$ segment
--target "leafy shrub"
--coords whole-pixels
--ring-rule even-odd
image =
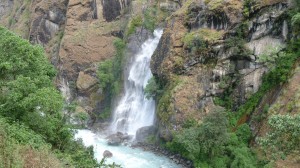
[[[142,26],[143,22],[143,20],[142,16],[137,16],[133,18],[132,18],[130,22],[129,23],[129,24],[126,35],[128,36],[134,33],[135,33],[137,27],[138,27]]]
[[[113,64],[112,60],[106,60],[100,63],[98,69],[98,73],[97,73],[99,80],[100,78],[99,85],[100,83],[100,88],[104,89],[108,87],[112,83],[114,79],[113,72]]]
[[[300,149],[300,124],[299,126],[300,120],[300,115],[291,116],[289,115],[274,115],[269,118],[268,123],[271,129],[267,136],[263,138],[259,138],[258,140],[261,145],[267,149],[271,150],[275,155],[276,153],[275,157],[282,156],[289,154],[294,151],[299,151]]]
[[[295,33],[299,34],[300,30],[300,13],[298,13],[293,16],[291,22],[292,20],[291,24],[292,22],[293,29]]]
[[[147,99],[149,99],[153,97],[159,96],[162,92],[161,86],[157,83],[155,77],[151,77],[153,78],[149,79],[148,84],[146,86],[144,91]]]
[[[240,142],[244,142],[242,143],[247,144],[249,143],[251,138],[252,138],[252,133],[250,128],[249,125],[244,123],[245,124],[243,124],[238,127],[236,132],[235,132]]]

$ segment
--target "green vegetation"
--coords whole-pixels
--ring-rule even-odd
[[[222,37],[224,33],[223,31],[218,31],[209,29],[205,29],[203,28],[196,31],[192,31],[192,32],[186,34],[183,40],[185,48],[191,49],[194,47],[198,47],[199,49],[207,47],[206,44],[207,42],[210,43],[214,42],[222,38]]]
[[[157,12],[156,8],[150,7],[149,9],[148,7],[144,13],[144,18],[143,25],[144,27],[152,32],[153,32],[156,26],[157,21],[156,16],[158,12]]]
[[[147,99],[149,99],[153,97],[154,98],[158,96],[160,96],[163,91],[162,89],[161,91],[161,86],[156,81],[155,77],[151,77],[153,78],[149,79],[148,84],[147,84],[145,89],[144,91]]]
[[[226,39],[224,43],[226,49],[231,49],[233,55],[237,57],[245,57],[251,54],[249,50],[245,47],[246,42],[245,37],[246,39],[246,32],[245,34],[247,27],[248,29],[248,24],[249,23],[245,22],[244,23],[240,25],[237,29],[237,31],[236,35]]]
[[[249,141],[251,133],[250,128],[246,125],[237,131],[237,133],[233,133],[229,131],[227,118],[224,112],[220,109],[216,109],[216,110],[208,115],[203,121],[200,125],[195,125],[189,128],[184,128],[181,132],[176,134],[172,142],[167,143],[167,147],[171,150],[177,152],[181,154],[185,157],[192,160],[196,167],[211,167],[215,168],[226,167],[238,168],[242,167],[247,168],[253,168],[258,166],[256,159],[254,155],[247,146],[247,142]]]
[[[251,13],[252,14],[256,8],[258,4],[256,0],[244,0],[243,5],[243,14],[245,17],[249,17]]]
[[[224,3],[223,2],[225,1],[221,0],[205,0],[205,2],[208,6],[210,11],[211,10],[218,10],[222,8]]]
[[[210,45],[218,40],[222,39],[224,32],[225,31],[219,31],[208,29],[201,28],[201,29],[187,33],[183,39],[184,47],[188,52],[188,55],[192,57],[197,57],[201,56],[201,62],[204,63],[210,63],[215,61],[216,59],[211,57],[210,50],[211,50]],[[176,67],[179,72],[182,67],[183,61],[182,57],[177,57],[180,59],[174,59],[176,60],[175,65]]]
[[[143,20],[142,16],[137,16],[133,18],[132,18],[130,22],[129,23],[128,29],[127,30],[127,34],[126,32],[127,36],[128,36],[134,33],[135,33],[137,27],[138,27],[142,26],[143,22]]]
[[[106,60],[100,63],[97,73],[99,79],[100,79],[99,83],[101,88],[106,96],[106,98],[109,107],[112,102],[112,99],[117,95],[119,94],[121,90],[122,76],[122,72],[125,48],[126,46],[124,41],[120,39],[117,38],[114,42],[114,47],[115,45],[116,52],[115,56],[111,59]],[[100,114],[99,118],[104,119],[106,119],[110,117],[110,110],[108,107],[104,112]]]
[[[295,34],[300,34],[300,13],[298,13],[293,16],[291,22],[292,20],[292,24],[294,31]]]
[[[195,55],[200,52],[204,52],[208,50],[208,43],[201,35],[196,32],[189,32],[191,33],[187,33],[183,39],[184,47],[185,48],[193,55]]]
[[[158,100],[157,110],[157,114],[161,121],[163,123],[167,125],[171,115],[175,112],[174,111],[171,105],[172,103],[172,93],[177,85],[178,85],[180,81],[179,80],[177,76],[174,76],[169,84],[165,85],[161,84],[164,82],[160,81],[158,82],[161,87],[160,91],[161,90],[164,90],[164,92],[160,94],[159,95],[156,99]]]
[[[300,116],[299,114],[294,116],[286,115],[273,115],[273,116],[269,118],[268,123],[270,125],[271,131],[269,132],[265,138],[261,138],[259,139],[259,143],[268,150],[272,152],[273,152],[273,156],[275,159],[280,156],[283,160],[286,156],[286,155],[290,154],[295,151],[300,151]]]
[[[284,84],[288,80],[296,62],[300,55],[300,40],[295,38],[289,42],[287,48],[283,50],[282,48],[271,49],[267,51],[260,56],[260,61],[271,70],[263,77],[263,81],[259,91],[251,96],[245,104],[233,110],[233,100],[231,96],[233,88],[239,84],[239,80],[236,80],[232,86],[226,86],[227,81],[231,81],[230,77],[224,78],[220,84],[220,88],[226,89],[223,96],[215,99],[215,103],[226,107],[226,115],[218,110],[208,115],[201,124],[190,121],[184,125],[183,129],[178,132],[174,132],[174,139],[166,145],[169,149],[181,154],[185,157],[193,161],[196,167],[264,167],[269,161],[256,158],[255,154],[249,147],[250,140],[253,138],[249,125],[246,123],[247,119],[258,106],[265,94],[276,86]],[[279,115],[275,115],[269,119],[270,131],[265,138],[260,138],[259,143],[264,146],[266,151],[273,152],[275,156],[279,156],[283,159],[287,155],[299,150],[299,121],[299,115],[291,116],[287,115],[283,116]],[[244,47],[245,41],[245,29],[248,22],[244,22],[237,30],[236,36],[228,38],[225,42],[225,48],[233,50],[234,55],[244,57],[250,54],[248,50]],[[201,41],[200,37],[187,34],[184,40],[186,48],[192,48],[196,43],[193,41]],[[267,118],[269,106],[267,103],[264,107],[258,119],[253,118],[251,119],[262,121],[262,118]],[[297,26],[294,25],[298,23],[297,17],[298,11],[292,15],[293,32],[297,35]],[[253,8],[249,8],[247,17]],[[245,1],[249,5],[253,1]]]
[[[285,52],[279,52],[284,48],[280,46],[276,47],[273,47],[269,46],[266,51],[264,51],[260,56],[259,54],[258,60],[259,62],[264,64],[264,65],[270,69],[273,69],[276,65],[276,59],[277,61],[279,57],[285,57]]]
[[[260,56],[259,61],[269,68],[269,72],[263,77],[263,81],[259,91],[252,95],[245,104],[239,107],[235,112],[231,112],[233,103],[231,98],[232,88],[229,87],[228,92],[225,92],[221,99],[216,99],[216,103],[227,108],[228,112],[229,123],[233,130],[236,130],[235,133],[244,144],[248,144],[251,137],[251,132],[248,125],[245,123],[247,119],[258,106],[265,94],[277,86],[286,83],[288,80],[294,67],[295,62],[297,61],[300,55],[300,39],[294,39],[288,43],[287,49],[277,48],[271,48],[266,51]],[[272,159],[276,160],[279,156],[283,159],[289,154],[299,150],[299,126],[297,125],[299,118],[298,116],[280,115],[274,115],[269,119],[270,131],[265,138],[259,138],[259,144],[263,146],[266,152],[272,152],[274,157]],[[270,105],[266,104],[259,116],[252,117],[252,119],[259,122],[268,116],[269,106]],[[228,48],[242,44],[243,35],[241,33],[241,36],[230,39],[227,44]],[[296,33],[295,29],[299,29],[295,25],[292,32]],[[263,161],[262,166],[268,162]],[[293,12],[293,16],[298,15]]]
[[[300,54],[300,50],[298,46],[300,46],[300,41],[298,40],[290,43],[284,55],[275,59],[275,63],[273,64],[277,66],[270,70],[270,72],[263,77],[263,82],[258,92],[251,96],[245,104],[240,107],[235,116],[235,124],[242,116],[246,115],[250,115],[255,109],[264,95],[271,89],[280,84],[281,84],[285,83],[288,79],[291,71],[295,62],[298,58]]]
[[[157,14],[159,13],[156,8],[157,7],[148,7],[142,15],[140,15],[136,16],[131,19],[128,25],[127,32],[126,30],[126,35],[127,37],[135,33],[137,27],[141,27],[142,26],[148,30],[152,32],[153,32],[156,26],[157,22]]]
[[[108,107],[104,109],[102,113],[99,114],[98,118],[102,119],[103,120],[108,119],[111,115],[111,108],[108,108]]]
[[[0,57],[1,61],[0,66],[0,147],[0,161],[4,167],[23,167],[26,165],[29,167],[62,167],[66,166],[77,167],[98,167],[100,166],[93,157],[93,147],[85,148],[81,142],[74,140],[74,133],[71,126],[66,124],[66,116],[62,113],[63,103],[62,97],[55,88],[52,81],[56,74],[55,70],[45,57],[43,50],[40,46],[32,46],[29,42],[18,37],[4,28],[0,27]]]

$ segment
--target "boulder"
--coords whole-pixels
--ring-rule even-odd
[[[103,157],[106,158],[111,158],[113,155],[110,151],[106,150],[103,152]]]
[[[155,135],[157,131],[157,127],[153,126],[148,126],[140,128],[139,128],[136,133],[136,141],[139,142],[146,142],[148,137],[152,135]]]
[[[93,77],[88,74],[83,73],[85,72],[80,72],[78,77],[77,80],[76,84],[77,88],[81,91],[85,91],[91,88],[96,84],[97,84],[97,79]]]
[[[117,146],[121,144],[122,142],[122,138],[123,134],[119,132],[115,134],[113,134],[111,135],[106,138],[108,140],[107,144],[108,142],[108,145],[115,146]]]
[[[107,141],[108,145],[115,146],[117,146],[123,143],[124,142],[129,140],[132,139],[132,136],[128,135],[129,134],[124,134],[120,132],[115,133],[117,134],[113,134],[105,138],[109,141]]]

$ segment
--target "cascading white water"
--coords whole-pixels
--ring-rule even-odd
[[[142,46],[141,51],[133,57],[134,61],[130,64],[128,73],[125,82],[124,95],[121,99],[114,113],[113,121],[111,125],[112,131],[126,133],[130,135],[135,135],[136,131],[141,127],[153,125],[155,117],[155,101],[146,99],[144,93],[144,89],[148,81],[152,76],[150,69],[150,60],[152,55],[158,44],[160,38],[162,34],[162,30],[154,30],[154,38],[148,39]],[[111,163],[115,162],[125,168],[180,168],[183,166],[178,165],[168,158],[164,156],[160,156],[140,149],[122,145],[118,146],[111,146],[107,144],[107,140],[103,136],[92,133],[90,130],[78,130],[74,137],[77,139],[81,138],[86,146],[92,145],[95,151],[94,156],[99,162],[103,157],[103,152],[108,149],[114,156],[106,159],[107,163]]]
[[[134,56],[134,60],[131,64],[129,68],[129,73],[127,74],[127,78],[125,78],[124,91],[125,92],[118,105],[114,112],[113,119],[111,126],[111,130],[114,132],[119,132],[126,133],[130,135],[135,135],[137,130],[142,127],[153,125],[155,117],[155,104],[154,100],[146,98],[144,94],[144,89],[148,81],[152,76],[150,68],[150,61],[153,54],[159,42],[161,36],[163,32],[160,28],[154,31],[154,37],[147,40],[142,46],[141,51]]]

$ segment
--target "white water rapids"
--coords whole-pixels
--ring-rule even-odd
[[[152,76],[150,68],[150,63],[151,57],[157,46],[163,31],[161,30],[154,30],[154,38],[151,38],[144,42],[140,52],[134,56],[133,61],[130,65],[128,74],[124,84],[124,94],[114,111],[113,120],[111,124],[111,133],[120,132],[126,133],[130,135],[135,135],[137,130],[142,127],[153,125],[155,117],[155,103],[153,99],[147,100],[144,94],[144,89],[148,81]],[[107,163],[115,163],[120,165],[124,168],[179,168],[181,167],[165,156],[159,156],[153,153],[136,148],[134,149],[128,146],[109,146],[104,136],[105,135],[97,135],[89,130],[78,130],[75,136],[76,139],[81,138],[85,146],[94,146],[95,157],[99,162],[103,157],[103,152],[106,150],[110,151],[114,156],[106,159]]]
[[[135,135],[137,130],[142,127],[154,125],[153,124],[155,117],[155,103],[153,99],[148,100],[144,94],[144,89],[148,81],[152,76],[150,68],[150,61],[153,54],[157,46],[162,35],[163,31],[159,29],[154,31],[154,38],[150,38],[143,44],[140,52],[134,56],[134,60],[131,64],[129,68],[130,69],[127,80],[125,80],[125,91],[124,95],[121,99],[114,113],[113,120],[111,126],[111,132],[119,132],[126,133],[130,135]]]

